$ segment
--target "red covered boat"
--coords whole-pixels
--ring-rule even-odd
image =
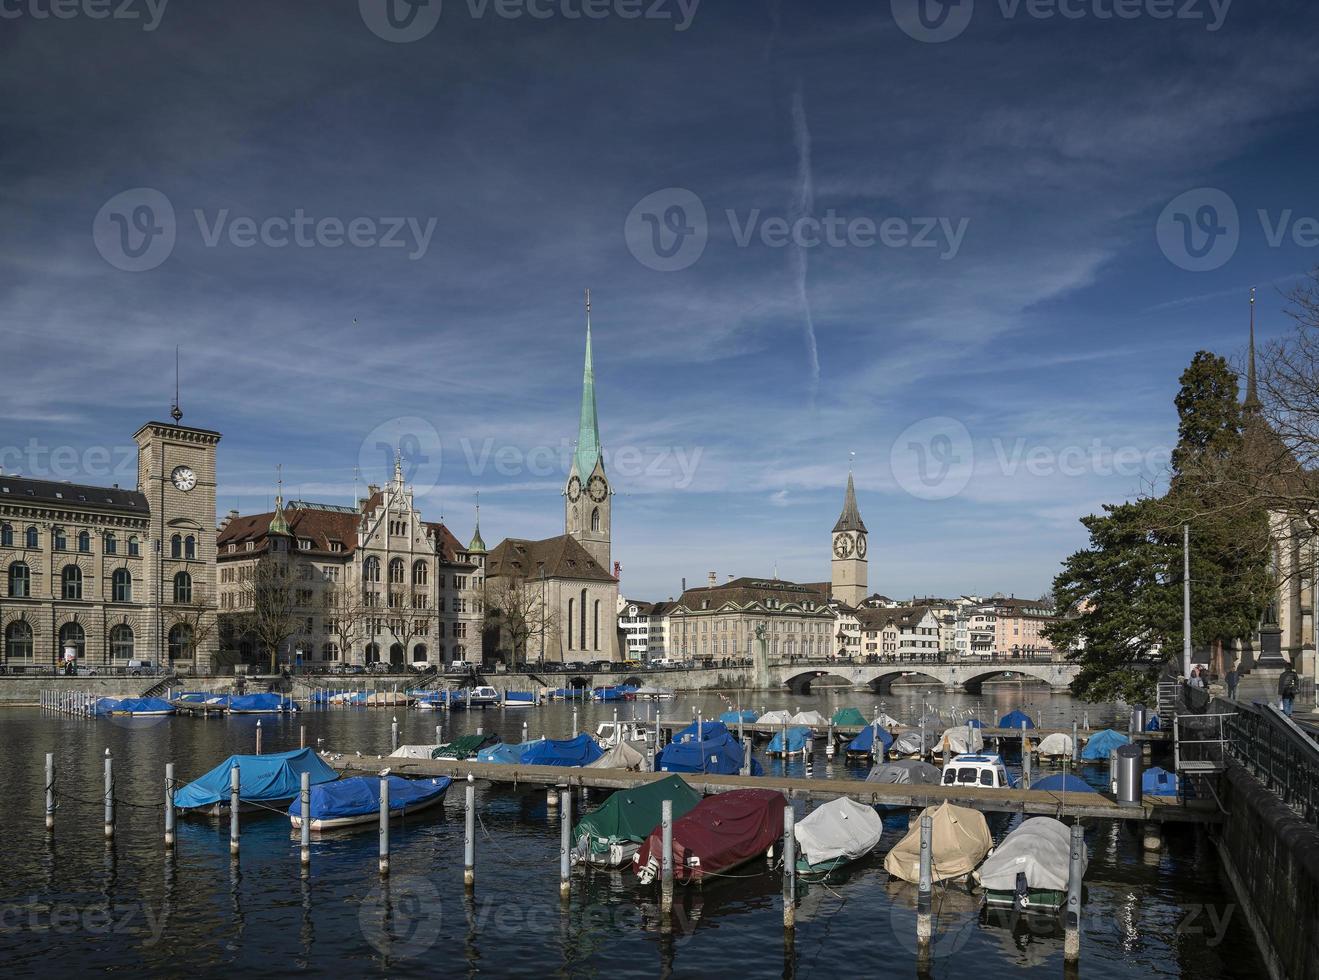
[[[708,797],[672,825],[673,874],[675,881],[683,883],[699,882],[708,876],[719,874],[765,854],[783,837],[785,798],[781,793],[763,789],[739,789]],[[643,884],[655,880],[661,873],[662,827],[656,826],[634,858],[634,868]]]

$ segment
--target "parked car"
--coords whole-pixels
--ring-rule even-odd
[[[450,663],[447,669],[447,673],[458,673],[465,674],[473,672],[476,668],[473,662],[462,660],[457,660]]]
[[[433,668],[438,669],[438,665],[433,664],[428,661],[413,661],[409,666],[411,670],[418,672],[425,672],[430,670]]]
[[[144,674],[153,674],[157,672],[155,665],[150,659],[130,659],[125,661],[124,668],[125,672],[132,676],[140,676]]]

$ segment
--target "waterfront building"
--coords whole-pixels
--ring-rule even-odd
[[[712,580],[706,587],[685,589],[669,613],[669,656],[687,660],[719,660],[753,657],[756,626],[765,624],[768,658],[827,657],[834,649],[835,618],[824,584],[800,584],[777,579],[735,578],[720,585],[711,572]]]
[[[858,611],[862,640],[862,654],[868,656],[911,658],[933,658],[940,653],[940,624],[932,609],[927,606],[901,606],[885,608],[865,608]]]
[[[650,659],[652,614],[655,604],[639,600],[628,599],[619,597],[618,624],[620,635],[620,654],[624,660],[644,662]]]
[[[5,577],[0,596],[0,638],[5,666],[10,670],[47,669],[63,660],[67,651],[86,668],[110,669],[141,660],[182,670],[209,671],[217,643],[214,531],[217,432],[180,425],[182,414],[175,406],[172,422],[148,422],[137,431],[137,482],[132,490],[0,475],[0,572]]]
[[[1062,655],[1054,651],[1051,643],[1044,634],[1044,629],[1057,619],[1052,605],[1042,601],[996,597],[978,607],[978,613],[992,617],[994,632],[992,653],[999,657],[1030,656],[1048,656],[1061,659]]]

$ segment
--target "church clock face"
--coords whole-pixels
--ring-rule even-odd
[[[568,485],[567,492],[570,501],[575,502],[580,499],[582,492],[582,485],[580,479],[574,475],[570,480]]]
[[[848,536],[844,535],[840,535],[835,541],[834,546],[834,552],[837,557],[841,559],[849,557],[852,551],[852,543]]]
[[[858,535],[856,542],[856,553],[859,558],[864,558],[867,552],[867,541],[865,535]]]
[[[196,486],[197,480],[195,473],[190,467],[184,466],[178,466],[171,472],[171,481],[176,488],[185,493],[190,491]]]
[[[588,491],[591,499],[597,503],[601,503],[606,499],[608,492],[607,484],[603,478],[597,475],[591,477],[588,483]]]

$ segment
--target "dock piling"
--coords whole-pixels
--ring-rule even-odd
[[[164,844],[167,851],[172,850],[175,844],[175,810],[174,801],[175,787],[174,762],[168,762],[165,768],[165,814]]]
[[[390,861],[389,820],[390,816],[389,801],[389,782],[387,772],[382,772],[380,777],[379,800],[379,872],[382,877],[387,877],[389,873]]]
[[[435,728],[436,746],[443,744],[442,739],[442,725],[437,724]]]
[[[752,746],[752,741],[750,737],[746,737],[742,739],[743,754],[740,775],[747,776],[751,776]]]
[[[110,749],[106,747],[104,761],[104,835],[107,840],[112,840],[114,835],[115,813],[115,808],[113,790],[113,767]]]
[[[919,956],[927,957],[932,934],[931,908],[932,904],[932,818],[928,815],[922,815],[920,826],[920,845],[919,878],[917,905],[917,939]]]
[[[560,874],[560,897],[565,901],[570,897],[571,883],[570,875],[571,869],[570,849],[571,845],[572,801],[570,790],[564,789],[561,794]]]
[[[299,734],[299,748],[303,750],[306,746],[306,726],[301,724]]]
[[[572,730],[570,733],[570,737],[575,737],[579,731],[578,722],[578,708],[574,705],[572,713]]]
[[[310,773],[304,770],[301,774],[300,793],[301,835],[300,863],[303,868],[309,868],[311,863],[311,851],[310,847],[311,831],[311,792]]]
[[[1078,962],[1080,954],[1080,938],[1081,924],[1080,915],[1083,868],[1085,849],[1083,829],[1079,822],[1072,824],[1069,862],[1069,871],[1067,901],[1065,913],[1064,946],[1064,962]]]
[[[783,869],[783,929],[790,931],[795,929],[796,854],[794,824],[795,826],[795,810],[790,803],[784,807]]]
[[[262,754],[262,735],[263,731],[262,727],[262,723],[260,719],[256,720],[255,733],[255,754],[259,756]]]
[[[240,842],[240,766],[236,763],[231,767],[230,776],[230,801],[231,805],[230,818],[230,851],[232,856],[236,858],[239,854]]]
[[[666,919],[672,908],[673,890],[672,829],[672,800],[662,800],[661,819],[661,910]]]
[[[470,891],[474,888],[475,880],[475,791],[473,775],[469,773],[467,777],[465,804],[464,878],[465,888]]]
[[[48,834],[53,833],[55,824],[55,766],[53,753],[47,753],[45,760],[45,828]]]
[[[396,751],[399,747],[399,725],[397,717],[393,716],[391,724],[391,752]]]

